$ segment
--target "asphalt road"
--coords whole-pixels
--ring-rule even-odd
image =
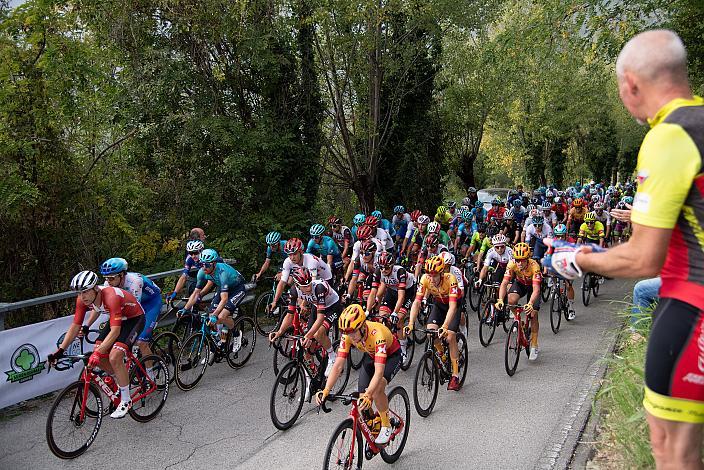
[[[150,423],[140,424],[128,418],[116,422],[107,416],[93,445],[84,455],[72,461],[63,461],[51,455],[45,440],[45,423],[51,400],[36,403],[14,418],[4,418],[0,423],[0,469],[114,468],[187,469],[218,468],[257,469],[320,469],[326,444],[335,426],[346,417],[348,410],[337,403],[330,414],[317,414],[314,406],[306,403],[297,424],[287,432],[276,431],[269,417],[269,397],[274,379],[270,352],[263,337],[258,337],[256,353],[243,369],[233,370],[223,363],[210,367],[197,387],[186,394],[173,386],[162,414]],[[577,302],[577,319],[563,325],[558,335],[551,333],[547,308],[541,313],[540,358],[533,364],[522,354],[516,374],[510,378],[505,372],[503,362],[505,333],[499,328],[492,344],[486,349],[479,344],[476,317],[472,317],[469,335],[469,370],[466,382],[460,392],[449,392],[442,387],[434,411],[428,418],[420,418],[413,407],[410,434],[403,454],[395,466],[399,468],[495,468],[528,469],[539,467],[546,453],[559,448],[559,436],[566,416],[574,412],[580,389],[596,362],[603,358],[603,340],[615,334],[622,320],[614,313],[623,307],[619,302],[629,294],[632,283],[612,279],[603,285],[599,299],[586,308]],[[399,373],[391,385],[403,385],[412,399],[415,362],[409,371]],[[364,468],[383,468],[388,466],[379,458],[364,462]],[[347,390],[355,389],[357,373],[353,371]]]

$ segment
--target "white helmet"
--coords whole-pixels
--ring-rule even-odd
[[[436,221],[432,221],[434,222],[429,223],[427,229],[429,233],[439,233],[441,229],[441,228],[440,224]]]
[[[188,241],[186,247],[186,251],[190,253],[195,252],[199,252],[203,250],[204,249],[204,245],[202,241],[198,240],[190,240],[192,241]]]
[[[77,291],[85,291],[94,288],[97,284],[98,280],[98,276],[94,272],[90,271],[81,271],[72,278],[70,286],[72,290]]]
[[[440,254],[444,261],[446,266],[454,266],[455,262],[455,257],[452,253],[445,251]]]
[[[493,246],[500,245],[505,245],[508,241],[507,237],[503,234],[500,233],[492,237],[491,242]]]

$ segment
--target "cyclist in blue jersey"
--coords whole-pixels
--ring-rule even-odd
[[[185,284],[187,287],[187,295],[190,296],[195,288],[197,273],[201,266],[200,259],[199,260],[200,254],[204,248],[204,243],[200,240],[189,240],[186,245],[186,252],[187,252],[182,273],[178,280],[174,289],[168,296],[168,300],[174,300]]]
[[[405,208],[401,205],[397,205],[394,209],[394,214],[391,221],[392,228],[394,232],[395,242],[396,246],[400,248],[401,243],[404,239],[406,235],[409,223],[412,221],[409,214],[405,212]]]
[[[265,260],[259,271],[255,275],[255,281],[258,281],[263,274],[268,270],[272,262],[278,267],[278,272],[276,276],[276,281],[280,280],[281,274],[281,266],[287,257],[286,253],[284,251],[284,247],[287,241],[281,239],[281,234],[275,230],[266,235],[265,239],[267,247]]]
[[[354,241],[357,241],[357,231],[359,227],[363,225],[366,219],[366,215],[362,213],[359,213],[354,216],[353,221],[353,226],[350,228],[353,238]]]
[[[381,228],[387,231],[391,237],[395,237],[396,233],[392,224],[388,219],[384,219],[381,211],[375,210],[370,214],[378,219],[378,228]]]
[[[111,258],[102,263],[100,271],[106,281],[106,285],[125,290],[133,294],[144,310],[145,325],[138,338],[137,344],[144,356],[152,354],[149,343],[163,305],[160,288],[154,284],[151,280],[142,274],[134,272],[128,272],[128,262],[122,258]],[[99,317],[99,312],[92,310],[87,325],[89,326]]]
[[[471,211],[475,223],[486,222],[487,212],[483,205],[482,201],[475,201],[474,207]]]
[[[336,271],[342,268],[343,262],[339,248],[334,239],[326,235],[323,235],[325,228],[322,224],[314,224],[311,227],[309,232],[312,238],[308,241],[306,252],[322,258],[326,261],[326,263]]]
[[[246,295],[244,277],[234,268],[223,262],[218,262],[219,256],[214,249],[204,249],[201,255],[202,268],[198,271],[196,287],[185,306],[179,313],[190,311],[197,301],[202,290],[214,286],[218,288],[211,304],[211,311],[208,321],[208,326],[221,325],[221,340],[226,341],[228,330],[234,327],[234,320],[232,314],[236,312],[239,304]],[[237,335],[232,337],[232,349],[234,353],[238,352],[241,346],[242,335],[239,331]]]

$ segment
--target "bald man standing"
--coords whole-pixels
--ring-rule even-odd
[[[617,59],[616,70],[620,98],[630,114],[641,123],[647,122],[651,128],[642,142],[637,164],[638,188],[632,208],[633,233],[629,242],[598,254],[588,248],[554,242],[554,254],[545,261],[557,272],[567,278],[575,278],[587,271],[613,277],[653,277],[661,274],[660,302],[653,315],[654,320],[646,355],[644,405],[649,426],[652,450],[658,469],[702,469],[701,451],[704,416],[704,230],[704,175],[701,170],[704,151],[704,99],[692,95],[688,79],[684,44],[673,31],[654,30],[638,34],[626,44]]]

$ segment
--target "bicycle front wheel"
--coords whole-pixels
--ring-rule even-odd
[[[591,289],[592,275],[588,273],[583,277],[582,288],[582,300],[584,306],[588,306],[590,301],[592,287]]]
[[[46,439],[52,453],[61,459],[73,459],[84,453],[90,446],[97,435],[101,425],[103,413],[102,397],[99,390],[95,384],[89,383],[87,395],[84,400],[84,381],[76,381],[65,388],[55,399],[50,410],[46,424]],[[89,408],[98,412],[89,414],[85,411]]]
[[[479,326],[479,336],[482,346],[487,347],[491,342],[495,333],[497,322],[497,317],[494,305],[487,301],[484,304],[482,311],[482,317]]]
[[[513,376],[516,370],[520,357],[521,348],[519,340],[519,327],[518,322],[514,320],[508,332],[505,344],[505,370],[509,376]]]
[[[413,393],[414,399],[414,405],[419,415],[423,417],[429,416],[435,404],[437,398],[439,386],[439,371],[436,367],[434,360],[432,351],[426,351],[418,363],[415,376]]]
[[[297,361],[292,361],[282,368],[277,377],[271,392],[270,401],[270,416],[275,427],[280,430],[287,430],[294,424],[301,412],[305,396],[306,383],[304,370]]]
[[[175,365],[181,347],[180,338],[174,333],[170,331],[165,331],[154,337],[150,343],[150,347],[153,353],[159,356],[166,364],[169,370],[169,379],[171,384],[175,379]]]
[[[468,350],[467,341],[465,337],[462,333],[457,333],[456,336],[458,348],[459,355],[458,359],[458,363],[460,378],[460,386],[463,386],[466,378],[468,366]]]
[[[406,354],[403,359],[403,361],[401,365],[401,369],[405,371],[409,369],[412,363],[414,355],[416,344],[412,337],[405,338],[406,344]]]
[[[129,381],[130,395],[132,398],[132,407],[129,411],[130,416],[138,422],[146,422],[150,421],[156,417],[163,407],[168,396],[170,379],[168,366],[162,358],[156,355],[148,355],[139,360],[141,367],[136,366],[132,368]]]
[[[562,314],[561,304],[559,291],[555,288],[551,296],[550,307],[550,316],[551,328],[554,334],[557,334],[559,330],[561,324]]]
[[[175,371],[176,383],[179,388],[185,391],[193,389],[202,378],[209,363],[210,351],[210,343],[201,332],[196,332],[189,337],[183,344],[179,353],[176,363]]]
[[[249,359],[252,355],[255,348],[257,335],[253,320],[249,317],[240,317],[235,322],[234,328],[230,332],[228,336],[228,341],[226,345],[227,354],[226,357],[228,365],[233,368],[238,368],[243,366]],[[240,347],[236,349],[233,345],[233,339],[235,335],[239,335],[240,341]]]
[[[469,302],[472,309],[476,311],[478,315],[478,319],[480,319],[480,314],[479,310],[481,299],[483,292],[484,288],[483,286],[478,290],[475,288],[473,282],[468,286],[469,294]]]
[[[397,386],[389,393],[388,398],[389,407],[388,411],[393,431],[392,436],[389,442],[385,447],[381,449],[381,456],[385,463],[393,463],[397,461],[403,451],[408,435],[411,417],[410,401],[407,392],[403,387]]]
[[[335,430],[329,441],[327,446],[323,463],[323,470],[335,469],[354,470],[361,468],[363,461],[363,441],[361,432],[358,428],[355,435],[352,418],[348,418],[341,422]]]
[[[268,311],[268,307],[272,302],[274,294],[270,290],[260,295],[255,302],[254,311],[254,316],[256,325],[256,329],[258,333],[264,336],[268,336],[273,331],[278,328],[281,315],[282,308],[280,304],[271,312]]]

